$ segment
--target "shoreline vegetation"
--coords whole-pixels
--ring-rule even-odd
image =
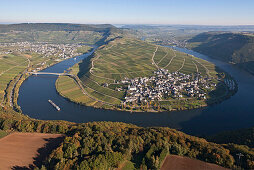
[[[159,112],[168,111],[187,110],[205,107],[214,104],[219,103],[229,98],[237,92],[237,83],[230,75],[222,71],[212,64],[206,61],[184,53],[177,52],[169,48],[166,48],[147,43],[143,41],[132,39],[118,38],[105,45],[100,46],[92,55],[75,65],[68,71],[77,78],[60,76],[56,82],[56,89],[58,93],[70,101],[83,105],[90,106],[97,108],[133,112]],[[132,81],[137,77],[139,78],[153,76],[153,72],[160,68],[171,69],[170,72],[181,70],[187,75],[189,74],[201,78],[205,79],[206,76],[209,75],[211,83],[218,85],[210,91],[206,90],[208,95],[206,95],[207,99],[203,100],[195,94],[191,94],[195,97],[188,96],[187,92],[183,93],[186,96],[178,95],[172,95],[166,99],[162,96],[159,101],[157,99],[144,102],[126,102],[126,96],[130,96],[128,92],[133,93],[129,91],[127,84],[121,83],[121,81]],[[137,60],[139,60],[139,56],[143,56],[142,61],[132,61],[135,63],[130,63],[129,58],[137,56]],[[227,85],[228,82],[232,83],[233,88]],[[125,68],[120,68],[119,65],[125,65]],[[204,93],[203,90],[196,92],[198,93]],[[146,65],[142,68],[140,68],[142,64]],[[133,68],[130,64],[136,65]],[[155,51],[154,50],[159,47],[159,50]],[[147,45],[147,49],[143,47]],[[114,51],[117,49],[121,49],[118,51]],[[198,95],[202,97],[202,94]]]

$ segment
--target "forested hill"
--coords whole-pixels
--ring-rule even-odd
[[[121,34],[121,30],[109,24],[92,25],[84,24],[79,24],[57,23],[25,23],[21,24],[0,25],[0,43],[4,43],[27,42],[36,42],[59,43],[75,43],[98,44],[103,44],[103,41],[111,35],[116,34]]]
[[[214,142],[222,144],[223,143],[233,143],[237,144],[246,145],[252,148],[254,148],[254,127],[246,129],[244,129],[229,131],[222,132],[218,134],[207,137],[208,140]]]
[[[60,133],[66,135],[61,144],[43,161],[43,169],[111,169],[115,168],[130,169],[160,169],[164,159],[168,154],[177,155],[197,159],[229,168],[236,169],[239,164],[237,154],[241,152],[244,156],[241,161],[241,167],[245,169],[254,169],[254,149],[247,146],[234,144],[217,144],[208,142],[204,139],[188,135],[176,130],[164,127],[144,128],[129,124],[117,122],[98,122],[82,123],[78,124],[64,121],[48,121],[32,119],[26,116],[13,111],[0,108],[0,135],[5,132],[9,133],[14,131],[25,132]]]
[[[99,25],[91,24],[78,24],[60,23],[23,23],[21,24],[10,24],[8,25],[4,24],[0,25],[0,31],[1,33],[5,32],[16,31],[96,31],[103,32],[112,29],[113,29],[117,28],[112,25],[108,24],[97,24]]]
[[[240,33],[220,32],[205,32],[207,33],[202,33],[194,37],[188,41],[189,43],[188,47],[196,51],[209,56],[220,60],[238,65],[242,67],[248,71],[252,73],[254,73],[254,34],[248,33]]]

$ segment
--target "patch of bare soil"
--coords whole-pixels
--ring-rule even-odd
[[[36,166],[40,166],[42,161],[50,154],[53,149],[54,149],[63,141],[64,135],[58,134],[33,133],[16,133],[16,132],[11,134],[0,139],[0,170],[11,169],[32,169]]]
[[[215,164],[204,162],[199,160],[193,159],[186,157],[184,157],[176,155],[170,155],[166,157],[161,168],[161,170],[229,170],[225,168],[217,165]]]

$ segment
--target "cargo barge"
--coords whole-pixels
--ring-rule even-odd
[[[54,106],[57,110],[58,111],[60,111],[61,110],[59,106],[56,105],[53,101],[49,100],[47,101]]]

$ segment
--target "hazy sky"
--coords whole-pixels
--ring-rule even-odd
[[[58,22],[81,23],[100,23],[123,24],[191,24],[214,25],[254,25],[254,0],[0,0],[0,22]]]

